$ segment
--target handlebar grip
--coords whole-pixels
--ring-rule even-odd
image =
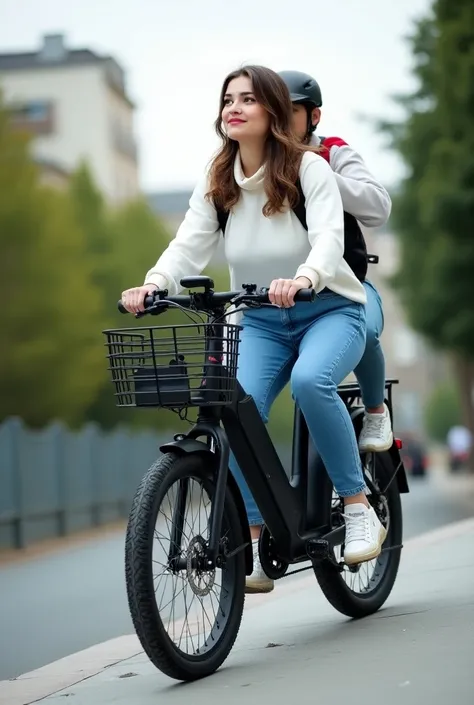
[[[150,308],[155,302],[155,296],[153,295],[149,295],[145,297],[144,303],[145,309]]]
[[[149,295],[145,297],[144,302],[145,309],[149,308],[153,305],[155,301],[155,297],[153,295]],[[117,307],[120,313],[125,314],[129,313],[125,308],[123,305],[121,300],[119,300],[117,304]]]
[[[316,298],[316,293],[314,289],[300,289],[296,294],[294,298],[295,302],[313,302]]]

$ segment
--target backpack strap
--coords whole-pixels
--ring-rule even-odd
[[[220,209],[216,209],[217,218],[218,220],[219,226],[222,232],[222,235],[225,236],[225,231],[229,216],[229,211],[224,210]]]
[[[306,231],[308,230],[307,225],[306,217],[305,198],[302,187],[300,179],[298,177],[296,184],[298,191],[299,195],[299,199],[297,203],[293,208],[293,211],[297,217],[300,223]]]

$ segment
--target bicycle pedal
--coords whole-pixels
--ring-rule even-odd
[[[330,559],[330,546],[328,541],[324,539],[310,539],[307,541],[306,548],[307,554],[312,561],[319,561],[326,560]]]

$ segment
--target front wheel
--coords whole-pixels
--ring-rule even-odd
[[[244,543],[238,511],[231,493],[227,488],[222,525],[220,559],[222,568],[210,570],[205,566],[203,555],[209,539],[211,507],[215,490],[214,476],[205,457],[197,454],[182,457],[169,453],[161,457],[150,469],[141,482],[132,504],[126,535],[126,583],[129,606],[136,633],[146,653],[154,665],[167,675],[178,680],[191,681],[210,675],[221,666],[232,648],[240,626],[244,606],[245,574],[245,559],[243,549],[226,558]]]
[[[368,497],[388,531],[381,553],[377,559],[354,566],[344,566],[341,571],[332,562],[326,561],[314,565],[314,571],[319,584],[326,598],[341,613],[353,618],[360,618],[374,613],[384,604],[391,592],[397,576],[401,554],[402,534],[402,507],[392,460],[388,452],[382,453],[368,453],[361,456],[364,472],[380,490],[384,490],[392,479],[387,490],[376,497]],[[332,502],[332,523],[334,527],[343,523],[343,503],[334,492]],[[334,557],[337,562],[341,562],[341,547],[336,547]]]

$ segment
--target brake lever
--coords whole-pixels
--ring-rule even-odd
[[[273,307],[273,304],[268,303],[264,303],[250,300],[245,304],[249,308],[257,309],[265,307]]]
[[[253,299],[246,299],[245,295],[238,297],[231,302],[235,306],[243,304],[249,308],[256,309],[267,307],[271,307],[274,308],[274,304],[268,303],[264,303],[256,301]]]
[[[143,317],[147,315],[159,315],[165,311],[168,307],[168,303],[161,300],[157,300],[152,306],[148,308],[141,312],[135,313],[135,318],[138,319]]]
[[[237,309],[237,307],[243,304],[249,307],[255,308],[259,305],[257,302],[250,300],[246,301],[246,295],[244,294],[239,294],[233,299],[229,302],[229,303]]]

